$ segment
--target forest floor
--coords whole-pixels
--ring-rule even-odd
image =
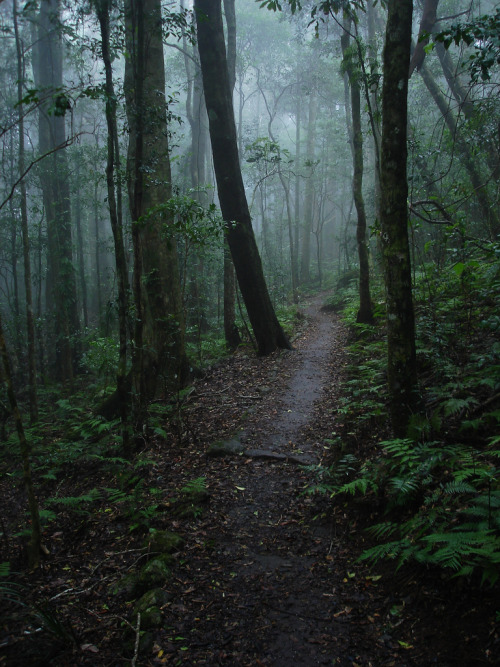
[[[131,515],[104,495],[83,518],[64,510],[46,531],[45,543],[50,552],[38,572],[17,577],[25,587],[24,603],[43,610],[35,617],[13,603],[2,604],[6,616],[0,624],[0,665],[224,665],[294,667],[321,665],[362,666],[466,666],[500,663],[496,592],[442,579],[439,573],[404,567],[396,575],[392,563],[371,568],[355,560],[370,542],[364,530],[372,513],[366,504],[303,493],[312,478],[311,465],[332,460],[328,439],[350,426],[337,422],[336,409],[346,357],[347,332],[333,313],[322,311],[320,296],[308,304],[291,351],[281,351],[262,359],[240,352],[208,369],[186,397],[178,436],[168,443],[161,438],[145,442],[141,457],[154,463],[137,469],[144,478],[142,503],[157,499],[146,530],[130,530]],[[179,533],[183,540],[169,562],[169,573],[157,602],[161,619],[150,628],[138,627],[130,591],[119,584],[125,574],[135,573],[151,555],[151,528]],[[116,475],[91,460],[69,468],[56,487],[60,497],[111,486]],[[3,477],[1,511],[7,525],[24,500]],[[20,569],[20,556],[11,545],[1,560],[10,559],[13,569]]]

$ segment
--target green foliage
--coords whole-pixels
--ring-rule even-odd
[[[81,361],[82,367],[86,372],[91,373],[100,379],[110,383],[115,381],[118,364],[119,350],[119,346],[117,341],[108,337],[95,337],[95,332],[89,332],[89,336],[86,350],[82,357]]]
[[[181,488],[180,492],[187,496],[195,496],[206,492],[206,477],[202,476],[188,482]]]
[[[11,576],[10,563],[8,562],[0,562],[0,602],[12,602],[25,607],[22,597],[23,587],[19,584],[7,578]]]
[[[311,469],[312,480],[305,492],[324,492],[332,497],[358,495],[386,514],[369,531],[378,543],[362,554],[362,560],[391,559],[399,567],[410,561],[442,569],[454,576],[478,576],[481,581],[493,584],[500,574],[500,452],[498,393],[500,389],[500,345],[498,341],[500,300],[500,245],[496,243],[482,244],[480,252],[472,245],[459,253],[448,247],[448,261],[445,267],[422,266],[417,274],[415,293],[417,308],[418,358],[422,385],[426,387],[426,410],[413,416],[407,438],[393,439],[372,436],[374,424],[382,434],[385,422],[385,345],[376,326],[360,329],[353,326],[355,295],[343,299],[343,314],[353,334],[349,352],[350,361],[344,386],[344,400],[338,411],[338,421],[345,421],[349,432],[342,436],[336,463],[329,466]],[[370,438],[369,459],[357,460],[349,452],[349,441],[358,442],[360,438]]]
[[[484,81],[491,79],[491,71],[495,66],[500,64],[500,8],[496,8],[494,14],[482,16],[472,21],[462,24],[455,24],[433,36],[434,41],[442,43],[447,50],[453,42],[458,46],[463,42],[468,46],[472,46],[474,50],[469,56],[466,67],[470,70],[472,81],[476,81],[480,78]],[[422,35],[421,39],[429,38],[427,34]]]
[[[93,489],[88,492],[77,496],[57,497],[46,499],[46,505],[57,505],[62,507],[67,510],[70,510],[78,514],[89,514],[88,505],[100,499],[101,495],[97,489]]]

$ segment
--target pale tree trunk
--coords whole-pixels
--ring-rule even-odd
[[[22,237],[26,310],[26,318],[28,349],[28,364],[30,419],[32,424],[38,420],[38,404],[35,343],[35,325],[33,309],[32,284],[30,254],[30,246],[28,222],[26,183],[23,178],[20,183],[20,204]],[[18,169],[20,175],[24,173],[25,167],[25,160],[24,112],[22,103],[24,75],[23,45],[20,37],[17,16],[17,0],[13,0],[13,17],[17,56],[17,76],[19,149]]]
[[[83,245],[83,237],[81,215],[80,182],[80,159],[78,156],[78,160],[76,172],[76,192],[74,209],[75,213],[75,219],[77,246],[78,272],[82,302],[83,318],[83,323],[86,328],[89,323],[88,316],[87,293],[87,288],[85,276],[85,267]]]
[[[406,436],[410,418],[416,407],[416,362],[414,314],[412,296],[410,255],[409,247],[407,199],[408,195],[407,172],[407,99],[413,5],[412,0],[389,0],[384,56],[384,76],[382,98],[381,200],[381,242],[386,294],[388,352],[388,382],[390,398],[390,411],[394,433],[398,437]]]
[[[297,71],[296,111],[295,156],[295,167],[296,171],[295,178],[294,215],[293,248],[291,242],[291,259],[292,285],[296,286],[294,292],[294,301],[298,302],[298,294],[299,274],[298,267],[300,228],[301,204],[301,176],[300,172],[301,168],[301,109],[302,99],[300,93],[300,80],[299,71]]]
[[[240,288],[255,336],[260,354],[267,354],[279,347],[289,348],[290,344],[278,321],[270,299],[252,227],[239,161],[236,130],[225,48],[220,0],[196,0],[195,7],[198,35],[198,43],[206,103],[210,125],[210,134],[220,203],[223,217],[227,226],[227,237]]]
[[[313,182],[315,151],[316,127],[317,109],[318,105],[317,96],[317,92],[313,88],[309,95],[309,109],[307,139],[307,153],[306,158],[310,166],[311,173],[306,182],[305,191],[304,216],[302,235],[301,254],[300,279],[301,283],[308,283],[310,279],[311,239],[312,229],[312,224],[314,212],[314,182]]]
[[[177,252],[169,214],[162,207],[172,196],[171,175],[168,142],[167,111],[165,95],[165,74],[163,53],[161,0],[125,0],[126,44],[129,56],[126,60],[124,89],[129,130],[129,144],[127,171],[134,249],[134,293],[136,305],[136,320],[133,365],[133,378],[138,399],[138,414],[143,415],[146,404],[162,391],[176,391],[187,380],[188,366],[184,348],[184,323]]]
[[[49,316],[53,317],[54,357],[55,376],[62,381],[71,381],[77,362],[76,336],[79,328],[77,307],[76,282],[72,253],[69,177],[65,150],[53,150],[58,146],[63,146],[66,141],[65,121],[64,117],[65,101],[58,91],[62,88],[62,39],[60,27],[60,0],[41,0],[38,27],[38,39],[34,48],[33,66],[36,86],[49,96],[46,102],[39,106],[39,149],[42,154],[52,151],[41,163],[40,173],[47,224],[48,261],[47,282],[47,307]],[[58,113],[48,113],[55,100]]]
[[[410,78],[415,68],[419,71],[429,92],[440,111],[451,135],[458,149],[459,157],[469,176],[483,219],[488,223],[490,238],[494,238],[500,230],[500,219],[497,212],[497,208],[491,203],[486,190],[486,179],[482,179],[477,163],[472,154],[467,140],[463,138],[455,116],[430,71],[424,63],[426,55],[425,45],[430,41],[426,38],[415,45],[409,68]],[[436,49],[446,80],[451,91],[466,119],[471,120],[474,114],[474,106],[453,70],[453,65],[449,54],[442,44],[437,42]],[[437,8],[440,0],[425,0],[419,30],[419,36],[425,33],[430,33],[437,27]],[[496,180],[500,169],[500,163],[496,150],[487,144],[486,149],[486,157],[491,173],[489,178]]]
[[[428,90],[441,113],[457,149],[458,156],[468,175],[484,222],[488,225],[490,235],[493,239],[500,230],[500,220],[495,206],[491,204],[486,188],[486,179],[483,180],[469,145],[462,136],[455,117],[446,100],[429,69],[423,62],[418,70]]]

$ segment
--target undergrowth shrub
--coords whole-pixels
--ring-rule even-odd
[[[311,480],[305,491],[327,493],[333,499],[339,496],[364,496],[372,508],[380,508],[379,521],[368,529],[377,543],[359,557],[371,563],[384,559],[393,560],[398,568],[410,561],[438,568],[455,576],[468,577],[477,576],[481,582],[496,583],[500,574],[500,438],[498,434],[500,419],[499,396],[500,380],[500,244],[487,244],[480,255],[457,258],[454,252],[445,268],[423,265],[416,274],[417,352],[424,409],[411,420],[407,438],[391,439],[387,424],[385,376],[386,350],[382,327],[355,328],[354,318],[358,303],[349,289],[335,298],[343,305],[343,316],[353,335],[349,351],[349,364],[338,416],[343,435],[335,437],[333,463],[309,468]]]

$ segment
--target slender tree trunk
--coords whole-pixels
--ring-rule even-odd
[[[74,209],[75,213],[75,220],[77,244],[78,270],[82,303],[84,326],[88,327],[89,322],[88,317],[87,292],[87,286],[85,276],[85,267],[83,247],[83,237],[81,219],[80,179],[80,164],[78,161],[76,172],[76,192]]]
[[[130,210],[132,219],[134,254],[134,293],[136,305],[136,324],[133,366],[133,377],[138,398],[139,415],[142,415],[148,402],[162,390],[170,392],[177,390],[187,380],[188,366],[184,348],[184,323],[177,253],[169,214],[162,207],[172,196],[171,174],[169,155],[162,31],[161,0],[125,0],[127,58],[125,70],[125,95],[130,137],[127,166]]]
[[[0,318],[0,353],[2,360],[9,404],[14,417],[20,448],[21,457],[23,464],[23,479],[27,495],[31,524],[30,542],[28,548],[28,561],[29,567],[33,569],[39,566],[41,546],[41,530],[39,516],[39,508],[34,489],[31,472],[30,455],[30,448],[26,438],[22,420],[13,386],[11,368],[5,341],[1,317]]]
[[[196,0],[195,7],[198,35],[198,43],[206,104],[209,118],[212,147],[221,210],[227,226],[227,237],[241,291],[257,342],[259,354],[267,354],[279,347],[290,348],[290,344],[278,321],[269,296],[253,231],[239,161],[236,132],[224,39],[220,0]]]
[[[296,126],[295,141],[296,145],[295,154],[295,167],[296,171],[295,178],[295,194],[294,201],[295,217],[293,235],[293,251],[291,245],[291,259],[292,283],[298,286],[299,282],[298,260],[299,256],[299,251],[301,204],[301,176],[300,172],[301,168],[301,110],[302,99],[300,93],[300,84],[299,73],[297,73]],[[298,301],[298,289],[296,289],[297,303]]]
[[[118,284],[119,357],[117,372],[117,397],[121,424],[122,446],[125,457],[131,456],[128,426],[128,415],[130,384],[127,378],[127,326],[129,285],[123,235],[123,226],[121,200],[116,194],[115,171],[120,169],[120,160],[116,113],[116,97],[114,91],[112,64],[110,49],[110,26],[109,13],[110,7],[109,0],[96,0],[96,11],[100,26],[102,55],[105,71],[107,139],[107,157],[106,174],[109,212],[114,242],[116,271]],[[118,193],[122,189],[118,184]]]
[[[373,0],[369,0],[367,4],[368,28],[369,37],[368,52],[370,64],[370,71],[373,83],[370,87],[370,101],[373,119],[373,144],[374,166],[375,216],[376,220],[380,221],[380,157],[381,135],[379,106],[378,91],[378,78],[379,70],[378,57],[376,45],[376,16],[377,8],[373,5]]]
[[[441,92],[433,76],[424,62],[420,65],[419,72],[428,90],[441,113],[448,129],[455,142],[460,160],[466,170],[473,188],[483,219],[488,225],[492,239],[500,230],[500,220],[496,207],[491,204],[485,187],[486,183],[481,177],[467,141],[462,137],[454,115],[447,101]]]
[[[413,5],[412,0],[389,0],[384,56],[384,76],[382,98],[381,204],[381,235],[386,293],[388,352],[388,380],[392,423],[395,435],[402,438],[406,435],[410,417],[416,407],[416,363],[414,315],[412,295],[410,256],[408,236],[407,186],[407,98]]]
[[[224,330],[226,343],[230,349],[235,349],[241,342],[241,337],[236,323],[235,304],[235,297],[236,283],[234,267],[228,243],[225,240],[224,247]],[[235,0],[224,0],[224,8],[227,30],[227,58],[230,90],[233,97],[236,78],[236,23]]]
[[[100,223],[98,198],[99,186],[97,178],[94,184],[94,228],[95,250],[96,293],[97,299],[97,308],[99,331],[102,336],[103,324],[102,291],[101,270],[101,256]],[[98,140],[96,136],[96,144],[98,144]]]
[[[311,241],[312,227],[312,223],[314,212],[314,194],[313,167],[315,156],[316,123],[317,113],[317,91],[311,90],[309,98],[309,110],[307,140],[307,160],[311,167],[311,173],[306,182],[305,191],[304,216],[301,249],[301,258],[300,277],[301,283],[308,283],[310,279]]]
[[[357,223],[356,234],[359,263],[359,293],[360,305],[357,315],[357,323],[373,324],[373,314],[370,291],[369,265],[368,250],[366,239],[366,214],[362,189],[363,181],[363,144],[361,120],[361,97],[359,81],[360,72],[353,61],[353,57],[349,50],[350,36],[349,38],[350,21],[341,38],[341,42],[345,68],[349,79],[351,96],[352,134],[353,171],[352,191],[357,213]]]
[[[27,196],[25,180],[23,178],[20,183],[20,204],[22,237],[26,310],[26,318],[28,349],[28,364],[30,420],[33,425],[38,419],[38,406],[37,383],[35,341],[35,326],[33,308],[32,286],[27,204]],[[17,0],[13,0],[13,17],[17,56],[17,74],[19,148],[18,170],[20,175],[24,173],[25,167],[25,143],[24,128],[23,93],[24,72],[23,47],[19,32],[17,16]]]

